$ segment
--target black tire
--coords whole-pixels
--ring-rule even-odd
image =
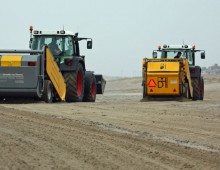
[[[41,99],[42,95],[43,95],[44,87],[44,81],[42,77],[40,77],[39,80],[37,87],[37,93],[38,97],[36,98]]]
[[[146,94],[146,85],[147,84],[143,83],[143,97],[144,99],[147,95]]]
[[[204,80],[202,76],[200,79],[200,95],[199,100],[203,100],[204,98]]]
[[[62,101],[61,100],[57,92],[55,91],[54,92],[53,102],[55,103],[58,102]]]
[[[151,99],[151,97],[146,94],[147,90],[146,85],[147,84],[143,83],[143,97],[141,101],[144,102],[150,101]]]
[[[183,85],[185,86],[184,93],[184,97],[188,99],[190,99],[190,96],[189,85],[190,84],[186,83]]]
[[[4,97],[0,97],[0,103],[4,102]]]
[[[44,83],[44,89],[42,97],[42,100],[46,102],[47,103],[52,103],[54,94],[53,93],[53,86],[50,80],[45,80]]]
[[[96,94],[97,90],[96,85],[96,79],[94,75],[95,74],[90,73],[86,73],[85,76],[85,83],[84,96],[83,101],[88,102],[95,102],[96,98]]]
[[[81,102],[83,100],[84,92],[84,72],[83,68],[81,64],[78,64],[77,70],[73,72],[66,72],[63,74],[66,84],[66,96],[65,98],[66,102]]]
[[[194,78],[192,79],[193,93],[193,98],[191,99],[195,100],[199,100],[200,96],[199,83],[199,78]]]

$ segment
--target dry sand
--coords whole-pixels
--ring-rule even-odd
[[[106,90],[104,96],[97,96],[97,103],[67,103],[63,102],[59,103],[47,104],[40,102],[27,101],[18,103],[1,102],[0,107],[0,170],[15,169],[27,170],[32,169],[87,169],[91,170],[104,169],[212,169],[220,169],[220,76],[205,76],[205,96],[204,101],[177,101],[173,100],[165,101],[160,101],[140,102],[142,95],[141,78],[137,78],[113,80],[107,82]]]

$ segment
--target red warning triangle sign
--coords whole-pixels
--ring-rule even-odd
[[[156,84],[154,80],[152,78],[148,83],[148,87],[156,87]]]

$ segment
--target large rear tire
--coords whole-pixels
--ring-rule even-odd
[[[199,78],[194,78],[192,79],[193,93],[193,98],[191,99],[195,100],[199,100],[200,96],[199,83]]]
[[[94,75],[95,74],[87,73],[85,75],[85,83],[84,96],[83,101],[88,102],[95,102],[96,98],[96,90],[97,92],[96,85],[96,79]]]
[[[199,100],[203,100],[204,98],[204,80],[202,76],[200,79],[200,95]]]
[[[52,103],[53,101],[54,94],[53,91],[53,86],[50,80],[45,80],[44,83],[44,89],[42,97],[43,101],[45,101],[47,103]]]
[[[66,96],[65,98],[66,102],[81,102],[83,100],[84,92],[84,72],[83,68],[81,64],[78,64],[77,70],[73,72],[66,72],[63,74],[66,84]]]

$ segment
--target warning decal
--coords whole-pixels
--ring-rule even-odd
[[[156,84],[154,80],[152,78],[148,83],[148,87],[156,87]]]

